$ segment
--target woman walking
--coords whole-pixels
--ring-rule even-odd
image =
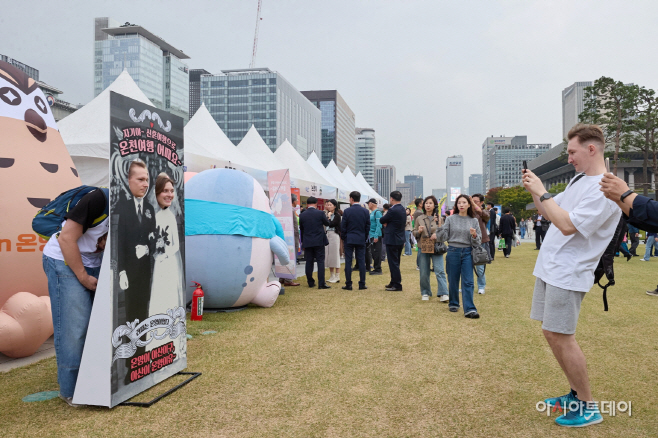
[[[449,310],[456,313],[460,308],[459,297],[459,288],[461,280],[461,289],[464,308],[464,317],[475,319],[480,317],[474,304],[473,299],[474,284],[471,248],[481,244],[481,233],[479,225],[474,213],[472,202],[469,196],[462,194],[457,197],[452,215],[446,218],[445,224],[437,230],[436,237],[439,241],[449,241],[449,246],[446,259],[449,288]]]
[[[427,253],[422,253],[419,245],[418,257],[420,272],[420,282],[421,296],[422,300],[428,300],[432,295],[430,280],[430,260],[433,261],[435,275],[438,283],[437,294],[441,302],[448,302],[448,290],[444,266],[443,254]],[[442,224],[441,215],[435,215],[438,202],[434,196],[427,196],[423,203],[423,214],[416,218],[414,228],[414,235],[420,242],[420,239],[429,239],[433,242],[437,242],[437,237],[436,232]]]
[[[404,256],[412,256],[411,238],[411,234],[413,229],[412,224],[412,218],[411,209],[407,207],[406,211],[406,215],[405,238],[405,249]]]
[[[526,230],[526,220],[523,218],[522,218],[519,224],[519,229],[521,237],[521,239],[523,239],[525,238]]]
[[[337,201],[332,199],[325,202],[325,212],[331,224],[327,227],[326,232],[329,243],[326,247],[325,264],[329,269],[331,275],[327,282],[336,283],[340,281],[340,268],[341,264],[340,259],[340,225],[342,216],[340,210],[337,209],[338,205]]]

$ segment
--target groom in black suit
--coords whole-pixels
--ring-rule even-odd
[[[136,318],[141,322],[148,318],[151,280],[152,275],[151,266],[154,250],[154,241],[152,233],[155,229],[155,215],[153,207],[144,199],[149,187],[149,175],[145,165],[141,160],[136,160],[131,163],[128,180],[132,198],[128,200],[121,200],[117,207],[119,213],[118,230],[118,256],[119,286],[124,292],[124,297],[126,320],[132,323]]]

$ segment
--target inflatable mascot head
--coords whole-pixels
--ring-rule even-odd
[[[268,199],[262,188],[253,177],[241,171],[229,169],[212,169],[197,174],[186,183],[185,191],[186,227],[186,278],[188,282],[195,281],[201,284],[204,290],[204,306],[208,308],[221,308],[238,307],[251,303],[264,307],[272,307],[280,291],[280,282],[267,282],[275,253],[283,265],[289,262],[288,248],[283,238],[283,231],[277,219],[272,215]],[[188,301],[191,297],[192,291],[188,289]]]
[[[28,292],[38,296],[47,296],[47,281],[42,266],[42,251],[45,244],[32,230],[31,223],[38,210],[62,192],[81,185],[77,172],[58,131],[52,111],[43,93],[34,80],[12,65],[0,61],[0,197],[2,204],[0,211],[0,300],[0,308],[13,295],[19,292]],[[49,329],[52,334],[52,322]]]

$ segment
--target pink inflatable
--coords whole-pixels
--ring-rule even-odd
[[[46,242],[32,230],[31,222],[38,210],[62,192],[81,185],[77,172],[59,133],[51,110],[44,95],[35,82],[24,73],[8,63],[0,62],[0,197],[2,204],[0,211],[0,301],[0,308],[14,295],[22,291],[48,298],[47,280],[42,267],[42,251]],[[13,324],[3,325],[0,352],[7,354],[31,354],[33,344],[43,342],[43,325],[46,320],[42,314],[26,310],[20,314],[20,325]],[[29,324],[34,324],[39,330],[31,330]],[[9,343],[5,338],[14,340]]]
[[[38,297],[33,294],[25,292],[20,292],[10,297],[0,310],[0,351],[7,356],[17,358],[29,356],[35,353],[38,348],[53,334],[53,328],[50,301],[48,297]]]
[[[187,183],[189,179],[198,174],[196,173],[198,172],[184,172],[184,183]]]

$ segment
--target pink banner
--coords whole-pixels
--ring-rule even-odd
[[[291,201],[291,191],[289,170],[285,169],[268,172],[268,185],[271,209],[274,215],[281,223],[284,233],[286,243],[288,247],[291,262],[287,265],[281,265],[277,256],[275,254],[275,272],[278,278],[292,279],[296,279],[296,254],[295,254],[293,213]]]

